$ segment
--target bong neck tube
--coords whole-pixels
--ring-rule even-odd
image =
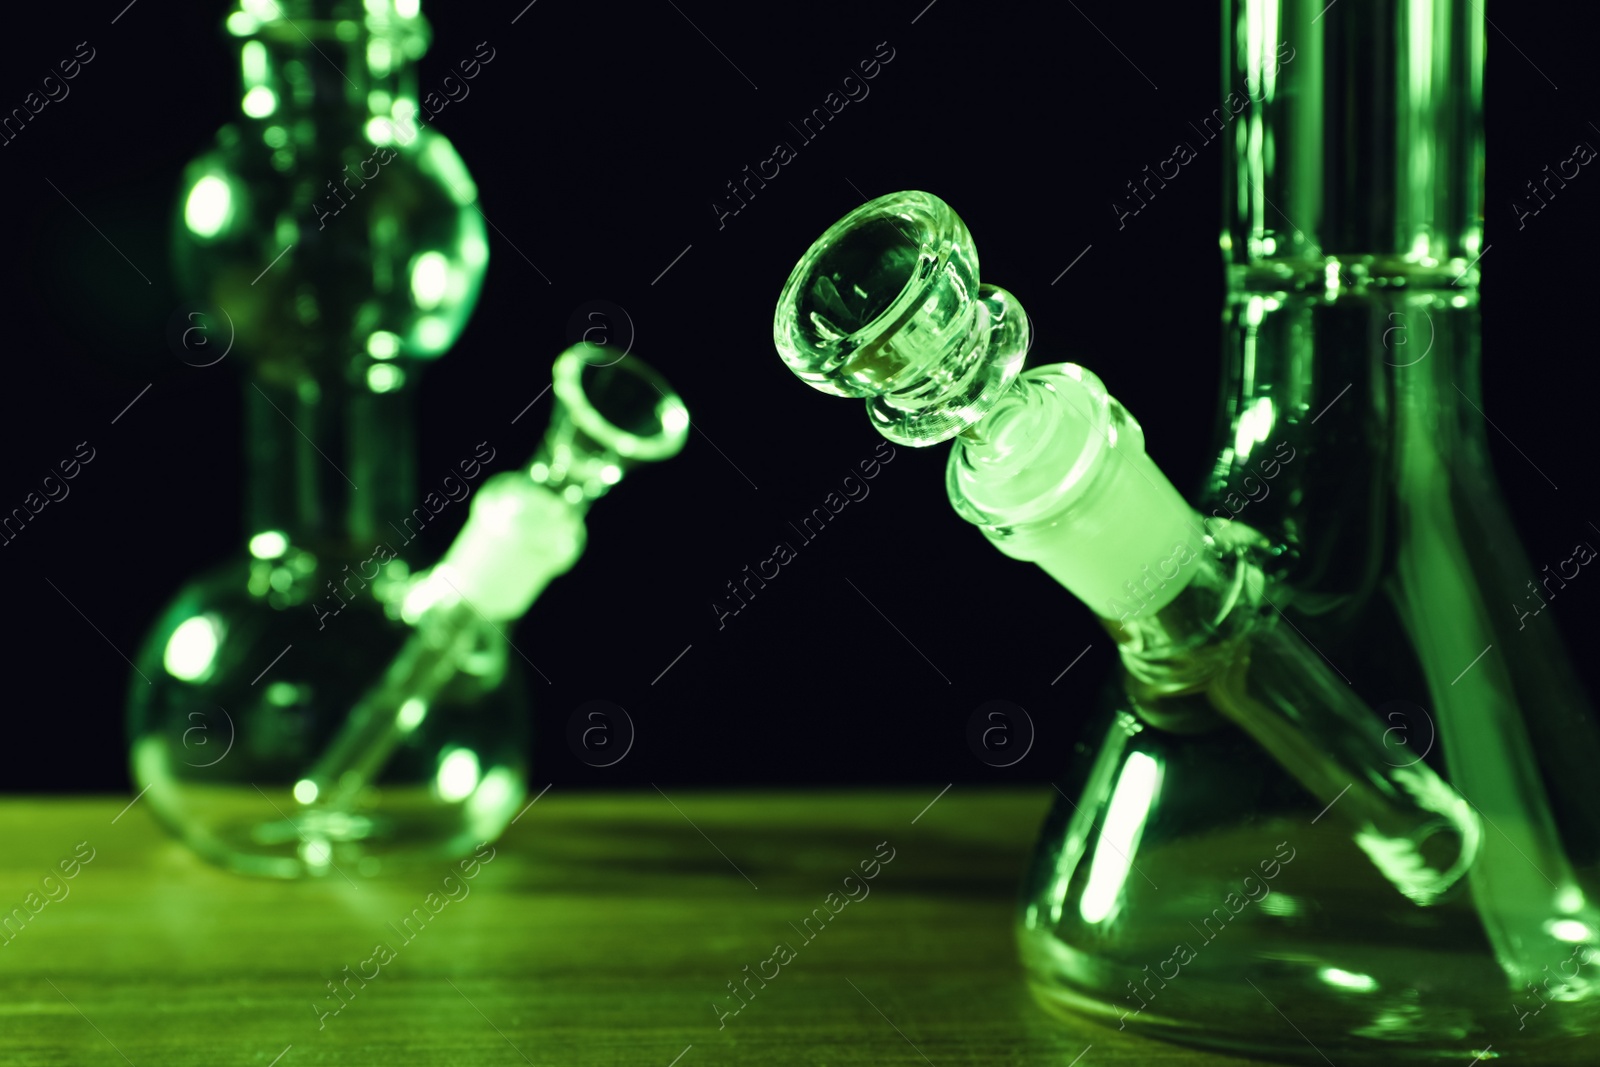
[[[1482,249],[1484,15],[1477,0],[1406,3],[1390,0],[1325,5],[1314,0],[1224,0],[1224,93],[1248,95],[1240,114],[1225,123],[1224,224],[1221,241],[1231,268],[1297,282],[1343,288],[1378,286],[1398,274],[1430,274],[1448,283],[1476,285],[1475,262]]]

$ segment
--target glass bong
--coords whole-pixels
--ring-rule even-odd
[[[1044,1006],[1171,1040],[1302,1062],[1593,1063],[1600,1053],[1600,914],[1595,907],[1600,818],[1590,781],[1600,753],[1595,724],[1550,620],[1523,607],[1535,571],[1524,557],[1490,471],[1478,383],[1477,259],[1480,245],[1482,8],[1461,3],[1242,4],[1228,8],[1224,69],[1229,99],[1214,121],[1230,164],[1224,244],[1229,271],[1221,448],[1198,507],[1191,508],[1145,455],[1143,429],[1090,371],[1067,363],[1022,370],[1029,328],[1015,297],[980,280],[974,242],[951,208],[928,193],[893,193],[858,208],[828,230],[796,265],[777,303],[774,343],[793,372],[823,392],[865,398],[872,424],[897,444],[953,443],[945,479],[952,505],[1005,554],[1037,564],[1099,616],[1123,662],[1083,756],[1062,781],[1025,883],[1017,937],[1033,991]]]
[[[586,344],[572,347],[554,363],[552,423],[536,456],[521,470],[488,475],[498,450],[480,441],[418,503],[411,408],[419,365],[452,347],[476,303],[489,252],[472,178],[447,139],[420,123],[412,64],[429,39],[417,5],[378,0],[284,0],[279,4],[244,3],[226,21],[240,43],[243,112],[184,173],[174,235],[178,273],[200,310],[181,321],[196,365],[230,353],[246,363],[246,553],[188,582],[157,620],[137,657],[129,708],[133,778],[160,822],[205,858],[241,873],[282,877],[364,874],[464,855],[504,830],[526,796],[528,728],[521,672],[506,633],[549,581],[574,566],[585,544],[584,512],[634,466],[673,456],[685,442],[689,416],[670,386],[635,356]],[[417,573],[414,539],[471,494],[465,526],[436,567]]]

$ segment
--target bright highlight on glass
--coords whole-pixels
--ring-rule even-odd
[[[196,681],[208,674],[214,662],[221,638],[220,626],[211,616],[194,616],[180,624],[169,639],[163,661],[167,671],[173,676],[185,681]]]
[[[1113,919],[1132,867],[1131,858],[1135,853],[1148,815],[1159,791],[1161,772],[1160,764],[1143,753],[1134,753],[1125,764],[1117,781],[1091,864],[1088,884],[1080,901],[1080,912],[1084,921],[1093,924]]]

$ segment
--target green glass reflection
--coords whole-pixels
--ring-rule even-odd
[[[1122,766],[1108,803],[1104,826],[1089,864],[1087,881],[1079,902],[1079,913],[1084,922],[1092,925],[1115,921],[1124,894],[1124,886],[1133,871],[1131,858],[1136,852],[1151,810],[1158,796],[1162,774],[1161,764],[1145,754],[1136,753]]]
[[[1482,828],[1469,806],[1426,766],[1390,767],[1378,719],[1295,632],[1267,608],[1286,593],[1265,570],[1272,557],[1261,538],[1240,523],[1216,524],[1209,530],[1144,453],[1142,429],[1090,371],[1062,363],[1027,371],[958,436],[947,467],[951,504],[1008,555],[1037,563],[1102,617],[1118,643],[1129,675],[1128,696],[1146,722],[1193,731],[1219,715],[1240,728],[1309,793],[1329,805],[1344,800],[1337,817],[1381,874],[1411,900],[1431,904],[1456,883],[1479,849]],[[866,205],[820,239],[852,246],[848,225],[876,226],[885,216],[916,224],[901,204],[933,205],[946,216],[954,213],[929,193],[893,194]],[[861,281],[835,273],[836,258],[814,248],[802,261],[785,294],[816,291],[813,273],[861,292]],[[864,347],[888,348],[912,319],[888,313],[882,301],[876,318],[857,324],[854,335]],[[937,364],[920,367],[936,407],[965,403]],[[1095,901],[1081,913],[1104,917],[1114,906],[1104,899],[1107,862],[1097,851],[1089,882]],[[1011,350],[984,322],[974,323],[983,360],[1010,360]],[[1105,832],[1132,835],[1121,785],[1112,794]],[[778,337],[791,318],[810,314],[803,296],[795,305],[780,301]],[[907,231],[906,238],[933,245],[938,234],[928,227]],[[1271,406],[1251,405],[1251,421],[1258,425]],[[831,373],[849,377],[848,364]]]
[[[420,366],[452,346],[475,306],[489,257],[475,186],[449,141],[420,121],[414,67],[430,36],[417,4],[393,0],[245,0],[225,21],[240,61],[239,114],[183,172],[173,226],[175,267],[210,342],[245,367],[246,551],[186,584],[147,637],[130,690],[133,775],[156,815],[199,853],[232,869],[263,875],[358,874],[465,853],[506,826],[525,790],[527,727],[519,675],[500,631],[478,620],[429,695],[428,714],[368,782],[337,810],[297,811],[292,791],[412,634],[401,608],[416,578],[418,537],[435,522],[459,522],[467,509],[444,510],[475,488],[495,454],[491,442],[469,447],[443,486],[416,491],[413,394]]]
[[[689,413],[668,384],[634,356],[587,344],[568,349],[554,364],[555,417],[541,449],[525,470],[489,475],[497,449],[483,440],[419,501],[414,479],[412,393],[421,364],[453,345],[477,301],[488,252],[475,184],[448,140],[421,125],[411,64],[426,48],[429,32],[414,0],[245,0],[225,24],[240,46],[243,113],[185,173],[174,227],[178,270],[212,329],[232,329],[230,352],[247,365],[248,553],[188,584],[156,624],[142,651],[129,702],[134,774],[157,816],[201,855],[238,871],[273,876],[365,874],[464,855],[505,828],[525,798],[527,722],[505,632],[583,551],[586,509],[635,466],[671,457],[685,444]],[[467,521],[441,561],[419,572],[413,540],[468,495],[445,522]]]
[[[976,252],[963,222],[941,201],[925,193],[909,192],[869,202],[834,225],[807,253],[785,284],[774,325],[774,341],[783,360],[800,378],[823,392],[867,398],[869,414],[882,433],[896,444],[921,445],[946,440],[978,421],[1003,395],[1020,370],[1026,350],[1027,324],[1013,297],[995,286],[978,286]]]
[[[1228,264],[1223,412],[1211,474],[1192,511],[1144,456],[1140,427],[1081,367],[1041,366],[992,392],[970,389],[974,351],[998,379],[1025,348],[962,308],[980,294],[975,257],[942,246],[959,228],[921,193],[880,198],[835,225],[798,265],[781,297],[773,336],[790,369],[821,390],[866,398],[879,429],[908,444],[955,438],[946,481],[953,505],[1005,553],[1036,562],[1108,622],[1125,667],[1096,710],[1098,738],[1063,780],[1025,885],[1018,941],[1034,991],[1044,1005],[1176,1040],[1292,1061],[1382,1064],[1514,1057],[1531,1063],[1582,1064],[1599,1057],[1600,808],[1590,788],[1600,737],[1543,602],[1566,581],[1528,563],[1491,473],[1478,380],[1483,12],[1470,1],[1347,4],[1243,0],[1226,6],[1224,106],[1215,118],[1229,166],[1223,246]],[[948,324],[963,338],[936,345],[897,343]],[[895,249],[877,220],[893,221],[916,256]],[[822,248],[860,227],[842,257]]]
[[[586,543],[584,517],[591,502],[608,492],[633,465],[671,458],[687,441],[688,411],[666,381],[631,354],[582,343],[564,352],[554,367],[556,409],[544,441],[527,469],[493,476],[476,492],[469,521],[439,563],[410,582],[400,603],[401,617],[413,628],[403,647],[355,706],[335,737],[293,788],[293,798],[323,818],[335,818],[359,805],[401,746],[428,717],[447,685],[456,678],[485,625],[497,632],[524,615],[549,582],[574,566]],[[436,789],[446,802],[466,798],[480,780],[478,758],[470,748],[452,746],[440,764]]]

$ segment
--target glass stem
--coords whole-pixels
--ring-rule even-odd
[[[412,632],[377,684],[358,702],[335,738],[293,791],[297,801],[347,811],[376,779],[399,746],[422,723],[437,696],[458,673],[461,658],[472,648],[482,623],[470,606],[458,599],[434,606]]]

